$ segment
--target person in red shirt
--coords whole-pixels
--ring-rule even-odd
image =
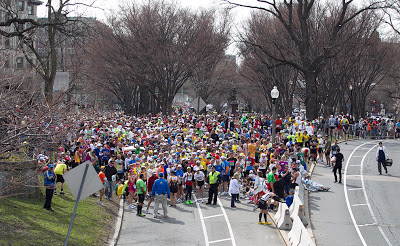
[[[106,177],[104,173],[104,170],[105,166],[102,166],[100,169],[100,171],[98,175],[100,179],[103,184],[103,188],[99,191],[100,197],[99,195],[99,200],[97,201],[99,205],[104,206],[103,201],[102,203],[102,199],[105,193],[104,190],[105,181]]]
[[[156,180],[158,179],[157,175],[157,171],[153,171],[151,178],[150,176],[147,182],[147,190],[149,194],[151,194],[153,185]],[[150,197],[147,207],[146,212],[146,214],[150,214],[149,209],[150,206],[152,201],[153,201],[153,197]]]
[[[278,118],[277,118],[275,122],[276,126],[276,133],[280,132],[282,128],[282,121],[280,117]]]

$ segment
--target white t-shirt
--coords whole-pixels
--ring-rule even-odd
[[[197,174],[197,171],[194,175],[194,179],[198,181],[204,181],[205,176],[204,173],[205,172],[199,171]]]

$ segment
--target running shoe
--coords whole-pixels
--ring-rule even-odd
[[[57,195],[57,191],[56,192],[55,190],[54,195]]]
[[[263,224],[263,222],[259,221],[258,224]]]
[[[145,215],[143,214],[135,214],[140,217],[145,217]]]
[[[192,201],[191,200],[187,201],[190,203],[188,204],[192,204]]]
[[[273,223],[269,222],[265,222],[262,224],[267,225],[271,225]]]
[[[184,202],[187,204],[189,204],[189,201]]]
[[[98,204],[102,206],[104,206],[103,202],[99,202]]]
[[[62,195],[66,193],[63,191],[60,192],[61,196]]]
[[[201,202],[204,203],[205,202],[204,199],[201,199]]]
[[[146,210],[145,212],[146,214],[150,214],[149,210]]]
[[[130,207],[128,208],[133,209],[137,207],[133,204],[132,204],[128,206]]]

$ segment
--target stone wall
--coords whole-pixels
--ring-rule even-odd
[[[5,196],[14,196],[19,198],[28,199],[40,199],[40,185],[38,179],[38,174],[36,170],[36,161],[20,161],[18,162],[0,162],[0,197]],[[12,185],[10,188],[10,183]]]

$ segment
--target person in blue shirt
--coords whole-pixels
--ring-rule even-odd
[[[184,171],[181,164],[178,164],[177,169],[175,171],[175,175],[178,176],[178,197],[177,201],[179,202],[183,202],[184,200],[183,184],[183,179]]]
[[[154,197],[155,204],[154,207],[154,218],[157,218],[158,213],[159,203],[161,203],[163,208],[164,218],[167,218],[167,197],[170,198],[170,189],[168,183],[164,178],[163,172],[162,174],[160,171],[159,175],[159,179],[156,180],[153,185],[152,190],[151,196]]]
[[[44,208],[50,211],[54,211],[55,210],[51,208],[51,202],[54,192],[56,181],[56,177],[54,171],[54,165],[49,163],[48,168],[44,173],[44,185],[46,189],[46,200],[44,206]]]
[[[285,201],[288,207],[290,207],[293,202],[294,196],[294,189],[292,189],[289,191],[289,195],[285,198]]]
[[[219,172],[222,174],[223,188],[223,193],[222,191],[221,195],[228,195],[228,184],[230,177],[230,165],[228,161],[227,161],[225,156],[221,156],[222,166],[223,173]]]

